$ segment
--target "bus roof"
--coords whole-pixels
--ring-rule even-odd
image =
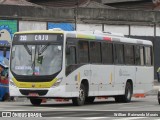
[[[36,33],[34,34],[39,33],[47,33],[45,34],[50,33],[62,33],[63,35],[64,31],[58,31],[44,30],[32,30],[30,31],[22,31],[14,33],[16,34],[32,34]]]
[[[106,35],[101,34],[89,33],[89,34],[84,32],[78,31],[71,31],[73,32],[68,31],[67,33],[66,31],[66,36],[69,37],[76,38],[80,38],[94,40],[101,40],[113,42],[118,42],[129,43],[138,44],[153,45],[151,41],[147,40],[140,39],[130,38],[124,36],[114,35],[108,35],[110,34]]]
[[[153,45],[151,41],[147,40],[146,40],[131,38],[126,37],[121,34],[111,34],[107,32],[108,33],[104,32],[106,33],[101,32],[101,33],[99,32],[97,33],[93,31],[64,31],[60,29],[56,29],[58,28],[51,30],[37,30],[29,31],[17,32],[14,34],[32,34],[32,33],[34,34],[39,33],[37,34],[43,33],[47,34],[48,33],[58,33],[65,34],[67,38],[68,37],[75,38],[79,38],[93,40],[101,40],[113,42],[118,42],[129,43],[138,44]]]

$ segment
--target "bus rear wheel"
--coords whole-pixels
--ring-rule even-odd
[[[82,83],[80,86],[79,95],[79,97],[73,98],[72,99],[73,105],[79,106],[84,105],[86,96],[86,92],[85,87]]]
[[[95,97],[87,97],[85,100],[86,103],[93,103],[95,99]]]
[[[158,102],[160,105],[160,91],[158,91]]]
[[[115,97],[115,101],[118,102],[122,102],[127,103],[131,101],[131,99],[133,92],[132,86],[130,82],[127,82],[126,85],[125,90],[125,94],[124,95],[116,96]]]
[[[42,103],[42,99],[30,98],[30,102],[33,104],[31,105],[38,106]]]

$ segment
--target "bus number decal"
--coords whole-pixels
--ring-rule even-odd
[[[130,75],[127,70],[124,70],[120,69],[119,72],[119,76],[130,76]]]
[[[21,35],[20,37],[20,41],[26,41],[27,40],[27,36],[25,35]]]

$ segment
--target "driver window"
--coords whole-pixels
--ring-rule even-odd
[[[76,64],[76,48],[74,47],[71,47],[67,48],[66,52],[67,50],[66,57],[66,66],[72,65]]]
[[[69,75],[73,70],[74,72],[74,68],[75,70],[77,66],[76,63],[76,48],[74,47],[70,47],[66,48],[66,75]]]

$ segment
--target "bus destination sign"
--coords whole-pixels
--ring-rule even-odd
[[[60,35],[54,34],[18,34],[14,36],[14,38],[17,42],[17,40],[20,42],[51,42],[58,41],[58,36]]]

